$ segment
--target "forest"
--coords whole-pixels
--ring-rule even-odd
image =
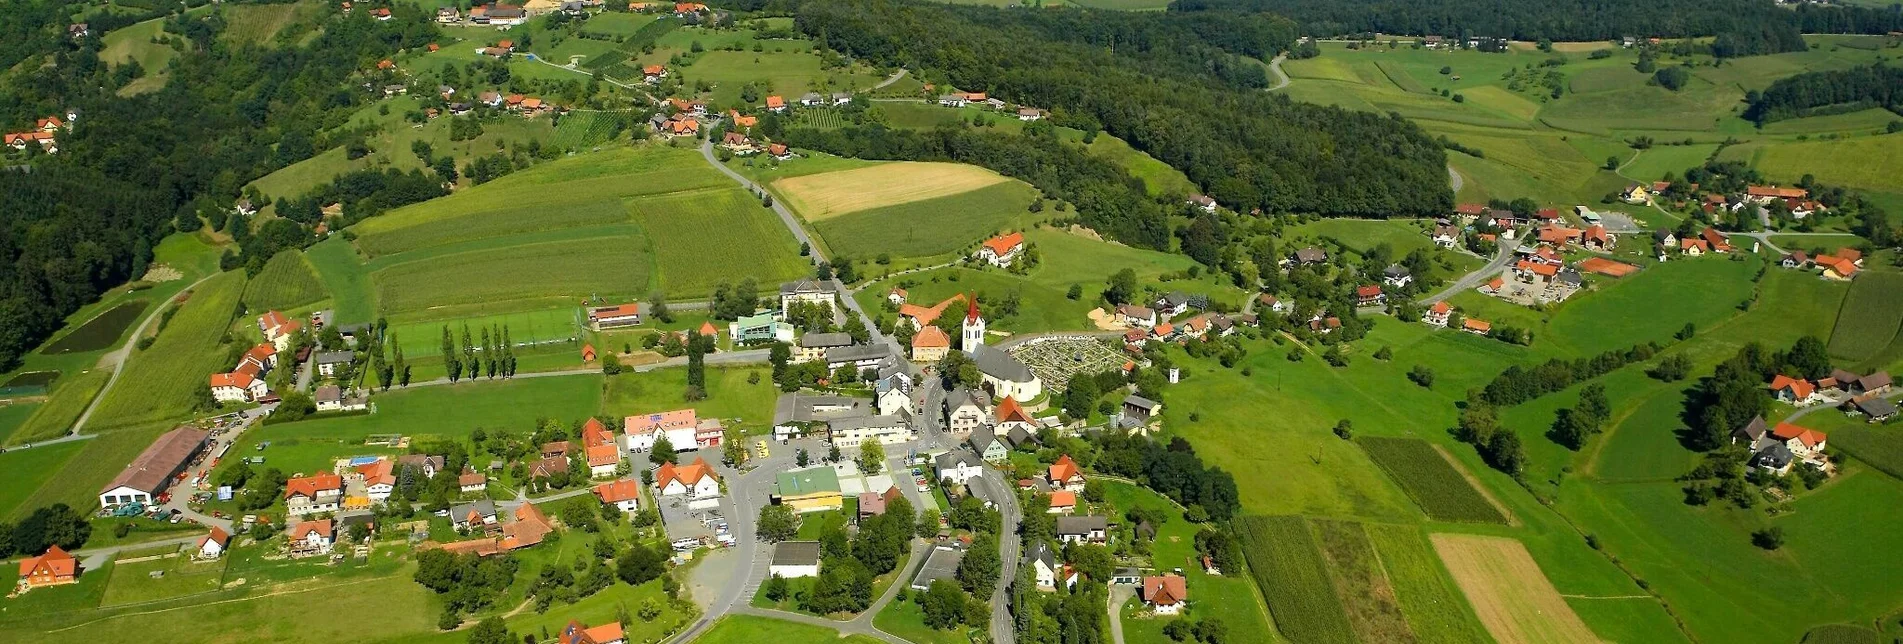
[[[1903,13],[1894,6],[1881,8],[1802,4],[1792,11],[1778,7],[1770,0],[1561,0],[1546,2],[1515,2],[1504,0],[1175,0],[1170,10],[1180,12],[1221,11],[1271,12],[1300,22],[1304,34],[1322,37],[1369,32],[1405,35],[1439,35],[1453,37],[1503,37],[1519,40],[1585,41],[1618,39],[1626,36],[1674,38],[1732,35],[1737,40],[1756,41],[1763,32],[1883,34],[1903,29]],[[1788,42],[1789,38],[1781,36],[1767,42]]]
[[[305,46],[279,49],[235,48],[216,41],[222,23],[215,17],[168,17],[166,31],[183,36],[189,53],[172,62],[169,83],[159,91],[124,98],[115,92],[131,79],[100,61],[100,33],[77,41],[65,38],[65,5],[61,9],[14,12],[1,30],[61,34],[58,38],[27,38],[36,49],[20,54],[11,41],[1,53],[12,58],[46,56],[50,64],[9,74],[0,89],[0,121],[12,127],[52,114],[79,113],[70,131],[60,135],[58,155],[38,154],[27,160],[31,170],[0,173],[0,271],[0,369],[8,369],[59,327],[63,318],[107,289],[142,275],[157,241],[177,228],[196,229],[201,217],[229,210],[245,183],[314,152],[307,146],[294,155],[274,154],[272,145],[291,132],[310,138],[375,98],[367,92],[350,91],[351,80],[399,48],[427,44],[436,36],[435,26],[416,9],[399,8],[398,19],[380,23],[363,14],[331,23]]]
[[[1874,65],[1843,70],[1808,72],[1780,79],[1761,92],[1754,92],[1747,96],[1748,105],[1744,117],[1761,125],[1786,119],[1880,107],[1903,115],[1903,68]]]
[[[1013,102],[1050,109],[1060,124],[1089,131],[1101,128],[1183,172],[1219,202],[1242,213],[1254,210],[1376,217],[1431,216],[1452,208],[1442,148],[1414,124],[1394,115],[1373,114],[1294,102],[1280,95],[1235,89],[1238,76],[1221,71],[1244,63],[1229,52],[1196,46],[1184,35],[1200,24],[1156,16],[1132,17],[1112,12],[1060,12],[1073,15],[1041,17],[991,8],[850,0],[802,4],[796,13],[796,27],[834,49],[884,65],[899,65],[945,75],[958,89],[987,92]],[[1108,47],[1095,41],[1122,30],[1143,34],[1153,46]],[[1290,33],[1263,22],[1236,21],[1238,33]],[[1220,31],[1228,21],[1211,20],[1199,28]],[[1204,35],[1204,41],[1223,44],[1232,37]],[[1163,27],[1134,27],[1144,19],[1160,21]]]

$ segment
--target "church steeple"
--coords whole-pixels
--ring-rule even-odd
[[[962,324],[961,349],[967,353],[974,353],[978,347],[984,344],[985,328],[985,323],[974,297],[967,294],[968,307],[967,314]]]

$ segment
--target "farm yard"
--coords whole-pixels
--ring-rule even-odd
[[[1433,445],[1422,440],[1384,437],[1363,437],[1358,441],[1370,458],[1393,478],[1398,486],[1417,502],[1427,515],[1435,520],[1489,523],[1506,523],[1498,508],[1481,494]]]
[[[1026,365],[1054,394],[1063,392],[1071,377],[1077,374],[1093,375],[1120,369],[1129,359],[1107,341],[1085,336],[1060,336],[1034,339],[1008,348],[1006,352]]]

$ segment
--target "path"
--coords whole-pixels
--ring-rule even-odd
[[[71,553],[81,560],[81,570],[94,570],[104,565],[120,552],[155,548],[171,545],[181,545],[193,543],[205,535],[202,531],[193,530],[188,535],[164,539],[96,548],[85,548]]]
[[[1464,187],[1464,178],[1450,164],[1446,167],[1450,178],[1451,190],[1456,194]]]
[[[872,87],[869,91],[876,91],[889,86],[906,76],[908,72],[906,68],[901,68],[889,77]]]
[[[79,435],[99,404],[109,393],[120,377],[135,348],[137,341],[144,336],[146,329],[170,306],[177,306],[176,297],[168,299],[159,306],[153,309],[127,339],[121,348],[103,358],[116,358],[112,373],[107,383],[102,387],[75,422],[69,434]],[[215,273],[201,278],[178,292],[183,293],[191,291],[216,275]]]
[[[1267,88],[1265,91],[1271,92],[1279,90],[1284,88],[1291,84],[1291,79],[1281,68],[1282,63],[1286,60],[1286,54],[1277,54],[1268,64],[1270,70],[1278,79],[1277,83],[1271,87]]]
[[[1120,607],[1135,595],[1135,587],[1128,585],[1110,585],[1107,602],[1107,609],[1113,644],[1126,644],[1120,617]]]

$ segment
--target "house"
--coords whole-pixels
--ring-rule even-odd
[[[782,284],[780,290],[780,307],[782,311],[789,309],[795,304],[804,303],[822,305],[830,309],[834,304],[834,293],[830,286],[813,279],[803,279]]]
[[[1808,380],[1790,377],[1780,374],[1775,376],[1769,387],[1774,397],[1779,401],[1798,406],[1805,406],[1821,400],[1814,384]]]
[[[622,459],[619,449],[611,440],[610,443],[585,447],[585,454],[591,478],[605,478],[615,476]]]
[[[784,541],[775,544],[769,570],[770,575],[788,579],[806,577],[817,577],[819,573],[822,545],[817,541]]]
[[[1656,245],[1662,248],[1676,248],[1679,244],[1679,238],[1670,230],[1661,229],[1654,231],[1653,235]]]
[[[450,508],[450,518],[453,526],[460,530],[483,530],[498,524],[498,515],[496,507],[493,501],[484,499],[472,503],[457,505]]]
[[[1885,422],[1895,416],[1898,410],[1897,406],[1888,400],[1876,395],[1855,398],[1849,405],[1856,412],[1864,415],[1873,423]]]
[[[1681,255],[1689,257],[1698,257],[1703,255],[1712,251],[1710,244],[1703,239],[1688,237],[1680,241],[1679,248]]]
[[[1001,434],[1006,433],[1014,429],[1022,429],[1028,431],[1036,431],[1038,424],[1014,397],[1007,395],[1000,400],[994,411],[993,425],[996,432]]]
[[[333,473],[321,473],[313,476],[289,478],[285,483],[284,494],[288,514],[297,517],[324,512],[334,512],[339,509],[344,488],[341,477]]]
[[[1825,448],[1827,436],[1821,432],[1785,422],[1780,422],[1772,429],[1771,436],[1785,445],[1794,455],[1807,460],[1820,456]]]
[[[1892,386],[1891,376],[1885,371],[1878,371],[1857,379],[1852,385],[1846,387],[1846,391],[1856,396],[1871,395],[1881,395],[1889,392]]]
[[[644,81],[649,84],[656,84],[668,75],[664,66],[659,64],[645,65],[642,70]]]
[[[1452,225],[1437,225],[1430,234],[1431,239],[1436,246],[1446,249],[1454,249],[1462,239],[1462,232],[1459,227]]]
[[[875,401],[880,415],[895,416],[903,415],[908,416],[914,413],[913,400],[909,392],[908,379],[896,375],[882,378],[875,382]]]
[[[1604,251],[1612,250],[1616,244],[1616,238],[1601,225],[1595,224],[1584,230],[1580,238],[1580,244],[1589,249]]]
[[[1034,572],[1035,584],[1038,590],[1045,592],[1054,592],[1056,588],[1056,576],[1059,569],[1056,555],[1044,540],[1039,540],[1026,551],[1026,563]]]
[[[776,160],[784,161],[792,158],[794,155],[787,146],[781,143],[771,143],[768,148],[769,155]]]
[[[1328,254],[1324,251],[1315,247],[1309,247],[1296,251],[1294,258],[1297,263],[1303,265],[1311,265],[1324,263],[1328,261]]]
[[[290,530],[289,539],[293,557],[328,554],[331,550],[335,540],[333,520],[329,519],[319,519],[300,522]]]
[[[1143,578],[1140,590],[1140,597],[1151,610],[1160,615],[1173,615],[1179,613],[1187,597],[1185,578],[1179,575],[1172,574],[1160,576],[1148,576]]]
[[[79,573],[78,560],[57,545],[52,545],[41,555],[20,560],[16,592],[22,593],[37,588],[76,583]]]
[[[364,487],[364,494],[371,502],[383,502],[393,494],[397,479],[395,463],[387,458],[379,458],[369,463],[357,466],[354,471]]]
[[[766,97],[765,106],[767,110],[775,112],[783,112],[788,108],[783,97],[776,95]]]
[[[1039,108],[1027,107],[1020,107],[1016,112],[1018,120],[1024,122],[1028,122],[1040,120],[1044,118],[1045,112]]]
[[[790,508],[797,513],[828,511],[840,511],[843,507],[843,493],[836,470],[827,464],[812,467],[782,471],[776,474],[772,496],[777,503]]]
[[[259,317],[258,326],[265,339],[274,345],[279,352],[288,349],[295,333],[303,327],[300,321],[290,319],[280,312],[273,310]]]
[[[967,436],[977,428],[983,426],[989,419],[991,406],[990,397],[980,390],[959,388],[953,391],[946,399],[946,429],[956,437]]]
[[[1202,194],[1196,194],[1187,197],[1187,203],[1208,213],[1215,213],[1219,206],[1217,201],[1208,195]]]
[[[730,131],[724,134],[721,146],[739,156],[744,156],[756,153],[758,149],[750,138],[739,132]]]
[[[1065,490],[1055,490],[1050,495],[1050,503],[1046,513],[1055,514],[1070,514],[1075,511],[1077,504],[1077,493]]]
[[[1747,186],[1746,195],[1749,200],[1759,204],[1767,204],[1774,200],[1791,199],[1804,199],[1808,197],[1808,191],[1800,188],[1781,188],[1774,185],[1770,186]]]
[[[1781,258],[1779,263],[1782,268],[1791,269],[1802,269],[1812,267],[1813,261],[1805,251],[1798,250],[1785,255]]]
[[[354,353],[349,351],[329,351],[317,353],[313,358],[317,372],[321,376],[330,377],[338,375],[351,364],[354,359]]]
[[[876,442],[882,445],[890,445],[913,440],[916,436],[909,423],[903,417],[888,415],[873,415],[871,416],[850,416],[832,419],[828,423],[830,438],[833,445],[843,449],[857,448],[868,442]]]
[[[696,441],[697,429],[701,423],[695,410],[691,409],[676,410],[624,417],[624,428],[628,450],[632,452],[644,452],[650,450],[658,439],[665,437],[676,450],[693,450],[699,447]]]
[[[1024,249],[1024,238],[1022,233],[1014,232],[985,240],[982,244],[976,255],[979,259],[998,267],[1007,267],[1011,265]]]
[[[968,451],[955,449],[938,455],[933,460],[934,471],[936,479],[955,485],[963,485],[982,474],[982,458]]]
[[[1700,237],[1708,244],[1711,251],[1719,253],[1727,253],[1731,251],[1732,247],[1728,241],[1728,236],[1712,227],[1707,226],[1700,234]]]
[[[754,315],[741,317],[728,325],[729,339],[737,345],[766,342],[793,342],[795,334],[793,325],[777,320],[773,313],[762,313]]]
[[[663,496],[687,495],[695,499],[714,497],[720,494],[719,481],[703,458],[697,457],[693,463],[679,467],[671,463],[663,463],[655,473],[655,486],[659,494]]]
[[[1292,302],[1284,301],[1280,300],[1271,294],[1265,293],[1258,295],[1257,300],[1259,306],[1267,308],[1274,313],[1286,314],[1294,310],[1294,306]]]
[[[1152,304],[1160,319],[1168,319],[1187,312],[1191,305],[1191,297],[1185,292],[1178,290],[1169,292],[1157,298]]]
[[[1047,476],[1049,484],[1055,489],[1059,488],[1076,492],[1080,492],[1084,489],[1085,478],[1076,462],[1066,453],[1049,467]]]
[[[436,22],[443,24],[452,24],[461,20],[461,15],[457,8],[453,6],[445,6],[437,9],[436,16]]]
[[[89,23],[73,23],[68,26],[68,36],[75,40],[84,38],[90,35]]]
[[[1445,300],[1436,302],[1423,313],[1422,322],[1439,327],[1445,327],[1449,323],[1452,307]]]
[[[114,508],[135,503],[150,507],[185,470],[186,466],[206,447],[210,436],[209,432],[189,427],[178,427],[160,436],[134,459],[102,489],[98,496],[102,508]]]
[[[968,102],[963,94],[943,94],[938,97],[937,101],[939,105],[950,107],[962,107],[966,106]]]
[[[1815,260],[1815,265],[1823,267],[1822,276],[1827,279],[1843,281],[1852,279],[1859,271],[1859,267],[1851,260],[1831,255],[1818,255]]]
[[[885,515],[890,503],[903,496],[896,486],[889,486],[885,492],[881,493],[868,491],[860,493],[857,498],[858,510],[858,519],[864,519],[868,517]]]
[[[217,526],[212,526],[209,532],[196,542],[194,556],[200,559],[216,559],[223,555],[229,544],[230,536],[225,530]]]
[[[850,334],[842,332],[823,332],[817,333],[809,332],[802,336],[794,347],[792,359],[793,363],[802,363],[825,359],[828,351],[834,349],[853,345],[853,340]]]
[[[1383,285],[1393,289],[1400,289],[1406,287],[1413,279],[1410,270],[1398,264],[1392,264],[1383,270]]]
[[[1103,543],[1108,542],[1108,521],[1105,516],[1057,516],[1055,534],[1059,541],[1066,544]]]
[[[829,371],[836,371],[844,367],[852,367],[857,371],[875,367],[889,356],[888,347],[882,343],[875,345],[851,345],[828,348],[825,353],[825,361]]]
[[[1467,318],[1463,320],[1463,331],[1479,335],[1489,335],[1491,328],[1490,322],[1473,318]]]
[[[1116,314],[1118,321],[1128,326],[1145,327],[1154,327],[1158,320],[1157,312],[1149,308],[1133,304],[1121,304],[1116,307]]]
[[[808,92],[799,99],[799,104],[804,107],[812,107],[825,105],[827,102],[827,98],[816,92]]]
[[[1009,447],[993,433],[991,429],[982,427],[973,430],[967,442],[971,449],[985,461],[995,463],[1001,463],[1007,460],[1009,456]]]
[[[1763,418],[1760,415],[1745,425],[1733,431],[1731,435],[1731,443],[1735,445],[1741,442],[1756,449],[1758,442],[1768,434],[1769,430]]]
[[[470,469],[466,469],[458,478],[459,490],[464,493],[479,493],[486,490],[487,482],[487,478],[485,474]]]
[[[1356,288],[1357,306],[1376,306],[1385,301],[1385,297],[1380,286],[1376,285],[1366,285]]]
[[[446,458],[439,455],[409,454],[398,457],[396,461],[398,469],[413,468],[422,473],[423,478],[434,478],[438,472],[446,467]]]
[[[571,620],[563,629],[556,640],[557,644],[625,644],[626,638],[622,623],[615,621],[592,627],[586,627],[579,621]],[[572,0],[563,7],[581,4]]]
[[[918,331],[913,337],[911,345],[911,360],[919,362],[928,362],[935,363],[944,359],[949,354],[951,342],[948,335],[941,329],[935,326],[927,325]]]
[[[514,510],[513,521],[503,526],[503,536],[499,544],[503,550],[513,550],[538,545],[554,528],[546,516],[535,504],[525,502]]]
[[[1583,231],[1577,229],[1552,225],[1547,225],[1539,229],[1537,233],[1539,242],[1557,247],[1562,247],[1568,244],[1578,244]]]

